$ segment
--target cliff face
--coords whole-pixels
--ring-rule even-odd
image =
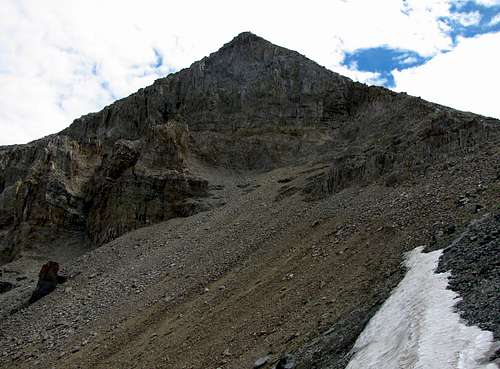
[[[48,247],[57,239],[77,239],[84,244],[99,245],[140,226],[179,216],[187,216],[203,208],[202,202],[190,200],[206,197],[208,181],[190,174],[184,159],[186,128],[173,122],[153,127],[139,140],[123,140],[102,144],[96,140],[91,142],[81,142],[64,135],[55,135],[30,144],[7,148],[2,151],[0,165],[2,169],[0,204],[0,246],[2,262],[10,261],[26,248],[33,249]]]
[[[152,85],[95,113],[81,117],[60,133],[28,144],[0,148],[0,264],[12,260],[26,248],[44,247],[61,238],[77,238],[97,246],[135,228],[179,216],[188,216],[209,207],[209,179],[200,174],[199,167],[263,171],[282,166],[320,160],[328,165],[325,170],[312,176],[303,190],[306,198],[313,199],[333,193],[354,183],[366,183],[382,178],[395,184],[423,171],[438,160],[477,149],[483,140],[498,135],[498,121],[435,105],[414,97],[356,83],[324,68],[297,53],[274,45],[250,33],[243,33],[214,53],[188,68],[159,80]]]

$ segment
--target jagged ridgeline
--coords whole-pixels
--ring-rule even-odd
[[[332,194],[352,184],[383,180],[393,185],[422,173],[439,158],[475,151],[482,142],[498,136],[498,121],[436,105],[415,97],[357,83],[326,69],[298,53],[275,45],[251,33],[242,33],[218,51],[179,72],[158,80],[153,84],[95,113],[81,117],[61,132],[24,145],[0,147],[0,263],[8,262],[21,255],[26,248],[35,249],[72,243],[96,247],[138,227],[177,217],[188,216],[214,206],[210,198],[210,184],[202,169],[219,167],[241,171],[265,171],[282,166],[321,161],[326,163],[325,171],[310,178],[304,192],[305,198],[311,200]]]

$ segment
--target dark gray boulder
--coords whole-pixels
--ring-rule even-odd
[[[59,275],[59,264],[56,262],[50,261],[43,265],[39,273],[39,279],[36,287],[31,296],[29,300],[29,305],[35,302],[54,291],[58,284],[64,283],[66,281],[66,277]]]

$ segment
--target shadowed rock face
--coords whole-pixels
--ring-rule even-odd
[[[0,199],[0,261],[4,262],[14,259],[23,248],[45,247],[58,239],[79,238],[83,244],[86,239],[97,246],[139,226],[179,216],[187,216],[203,208],[201,204],[189,199],[206,197],[208,182],[189,173],[183,155],[182,130],[174,122],[152,127],[140,141],[119,140],[102,145],[98,142],[81,143],[64,135],[55,135],[29,144],[6,148],[0,154],[0,166],[5,169],[0,175],[4,184]]]
[[[8,282],[0,281],[0,294],[4,293],[9,291],[15,287],[12,283]]]
[[[179,72],[158,80],[153,84],[95,113],[81,117],[60,133],[28,144],[0,147],[0,263],[8,262],[21,253],[23,248],[43,246],[63,237],[87,239],[94,245],[99,245],[135,228],[179,216],[188,216],[207,208],[208,180],[199,176],[191,164],[193,160],[209,169],[215,166],[238,170],[267,170],[286,165],[319,160],[328,163],[326,170],[311,177],[304,191],[306,197],[312,199],[330,194],[356,183],[365,183],[390,176],[388,183],[395,183],[427,168],[441,158],[474,150],[484,138],[499,134],[497,121],[472,114],[459,112],[381,88],[362,85],[328,70],[299,54],[272,44],[250,33],[243,33],[214,53]]]

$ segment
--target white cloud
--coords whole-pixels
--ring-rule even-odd
[[[255,0],[250,2],[230,0],[206,1],[186,0],[181,2],[118,0],[2,0],[0,11],[0,34],[9,36],[0,38],[0,136],[0,144],[25,142],[59,130],[70,124],[73,119],[85,113],[98,110],[115,99],[129,94],[174,70],[189,66],[193,62],[214,51],[237,34],[249,30],[273,42],[298,51],[325,66],[356,79],[370,83],[381,80],[379,74],[347,69],[341,65],[345,51],[384,45],[395,48],[413,50],[423,56],[433,56],[454,46],[442,17],[450,16],[450,5],[453,0],[408,0],[404,3],[400,0],[369,1],[359,0],[319,0],[310,5],[298,0],[278,1]],[[154,49],[158,50],[164,58],[164,65],[158,69],[153,66],[156,60]]]
[[[478,5],[483,6],[490,7],[500,5],[500,0],[454,0],[453,4],[458,7],[462,7],[468,3],[474,3]]]
[[[472,11],[474,12],[462,13],[457,13],[453,14],[450,18],[456,21],[462,25],[466,27],[477,25],[480,23],[482,17],[479,11]]]
[[[491,20],[490,19],[489,26],[494,26],[498,24],[500,24],[500,14],[495,15]]]
[[[460,39],[456,48],[449,52],[438,55],[424,65],[401,71],[393,71],[397,91],[405,91],[413,95],[420,96],[425,99],[462,110],[475,112],[494,117],[500,118],[500,104],[498,104],[498,87],[500,83],[500,75],[497,71],[500,54],[500,33],[487,34],[473,38]]]
[[[340,65],[335,68],[335,72],[339,73],[352,79],[352,80],[364,83],[371,85],[376,85],[380,86],[386,84],[386,80],[382,77],[380,73],[374,72],[361,71],[356,68],[350,67],[350,68]]]
[[[400,63],[406,65],[413,64],[419,61],[418,60],[415,56],[407,56],[409,57],[402,58],[400,61]]]
[[[491,6],[500,5],[500,0],[472,0],[478,4],[486,6]]]

